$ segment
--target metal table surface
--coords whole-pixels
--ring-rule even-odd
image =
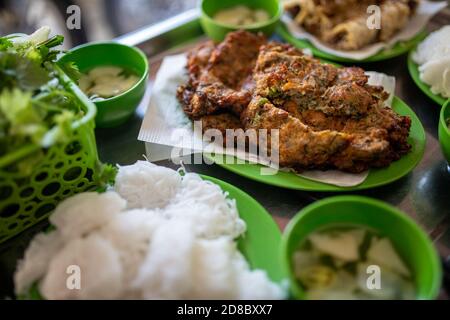
[[[450,257],[450,172],[439,145],[438,137],[438,123],[440,107],[428,98],[416,87],[407,70],[407,57],[405,55],[391,60],[368,64],[359,64],[367,70],[374,70],[395,76],[397,80],[396,94],[412,108],[421,120],[427,134],[426,152],[423,159],[414,171],[402,179],[389,185],[365,191],[350,193],[372,197],[385,201],[397,207],[415,219],[427,232],[433,240],[442,257]],[[204,165],[186,165],[187,170],[217,178],[228,182],[245,191],[261,203],[283,229],[292,217],[303,208],[313,202],[335,194],[289,190],[263,184],[241,177],[218,166],[202,164]],[[202,35],[196,12],[191,11],[158,25],[143,29],[117,39],[123,43],[140,46],[150,57],[151,66],[150,87],[157,71],[158,66],[168,49],[174,52],[184,50],[183,42],[191,42]],[[133,118],[119,128],[109,129],[96,129],[96,136],[100,159],[104,162],[123,165],[131,164],[145,156],[145,144],[137,139],[148,100],[148,94]],[[44,227],[46,223],[41,223],[20,236],[0,246],[0,297],[12,296],[12,275],[17,260],[23,255],[23,251],[34,234]],[[449,9],[434,18],[428,29],[433,30],[444,24],[450,23]],[[179,166],[169,161],[161,161],[159,165],[175,168]],[[442,291],[441,298],[447,298],[446,294]],[[173,47],[179,48],[173,51]]]

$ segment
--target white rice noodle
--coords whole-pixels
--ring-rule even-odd
[[[14,281],[16,285],[16,293],[19,294],[23,293],[32,285],[43,277],[46,272],[51,259],[64,245],[64,241],[59,231],[58,231],[47,234],[38,234],[33,240],[26,251],[24,259],[18,263],[18,267],[14,276]]]
[[[46,299],[277,299],[285,297],[285,289],[270,281],[266,273],[260,270],[250,270],[249,264],[238,250],[235,240],[245,232],[246,225],[239,217],[235,201],[227,199],[227,195],[215,184],[203,180],[196,174],[187,174],[183,177],[176,171],[140,161],[136,165],[119,168],[115,189],[104,194],[90,193],[80,194],[60,204],[50,219],[58,231],[37,236],[28,249],[15,275],[17,294],[24,293],[35,283],[39,282],[40,291]],[[67,288],[68,266],[79,266],[81,273],[81,290],[71,290]]]
[[[130,282],[136,277],[139,267],[142,263],[148,250],[148,246],[155,232],[160,226],[164,222],[158,213],[143,209],[137,209],[122,213],[99,231],[100,235],[111,243],[119,255],[123,268],[123,279],[125,284]]]
[[[228,236],[232,238],[237,238],[245,232],[246,228],[245,224],[239,217],[235,201],[228,199],[218,185],[205,181],[195,174],[187,174],[183,177],[182,188],[164,212],[165,217],[169,219],[181,219],[191,221],[196,231],[197,236],[207,239],[213,239],[222,236]]]
[[[280,287],[269,280],[266,273],[262,271],[251,271],[247,262],[240,252],[238,252],[234,241],[227,237],[223,237],[212,240],[205,240],[196,238],[192,228],[187,223],[172,222],[159,229],[154,237],[146,259],[135,282],[136,286],[142,288],[144,299],[278,299],[284,298],[284,292]],[[170,250],[176,246],[177,250]]]

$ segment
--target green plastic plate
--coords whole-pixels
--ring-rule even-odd
[[[301,39],[297,38],[290,33],[287,27],[284,23],[281,23],[276,32],[286,41],[299,48],[305,49],[307,48],[311,50],[314,56],[325,59],[340,62],[354,63],[357,62],[375,62],[390,59],[406,53],[416,46],[421,41],[427,36],[425,31],[420,32],[413,38],[407,41],[399,42],[390,49],[386,49],[366,59],[358,60],[337,56],[323,51],[317,48],[309,41],[305,39]]]
[[[442,95],[435,94],[431,92],[430,86],[421,81],[418,66],[414,61],[412,57],[413,53],[416,51],[414,50],[413,50],[409,53],[408,58],[408,69],[411,76],[414,81],[419,88],[430,98],[438,104],[440,105],[438,106],[443,106],[447,99],[441,96]]]
[[[236,200],[236,204],[240,216],[245,222],[247,226],[246,234],[238,240],[238,245],[239,249],[248,261],[252,269],[258,269],[265,270],[272,281],[279,282],[288,278],[287,272],[283,267],[280,260],[281,254],[281,241],[282,237],[280,229],[266,210],[254,199],[246,193],[228,183],[222,181],[208,176],[202,176],[203,179],[210,181],[218,185],[222,190],[228,194],[228,198]],[[38,286],[34,285],[29,291],[27,295],[17,297],[21,300],[44,300],[39,291]]]
[[[408,141],[412,146],[411,152],[404,156],[399,160],[392,163],[389,167],[381,169],[372,169],[367,178],[362,184],[352,187],[341,187],[309,180],[288,172],[279,172],[274,175],[260,175],[261,165],[253,164],[237,164],[235,158],[230,156],[216,155],[204,155],[224,168],[237,174],[259,182],[284,188],[308,191],[331,192],[344,192],[368,189],[385,185],[393,182],[405,176],[414,169],[421,160],[424,154],[426,137],[425,131],[417,115],[399,98],[394,97],[392,108],[401,115],[408,116],[412,119],[412,124],[410,134]]]

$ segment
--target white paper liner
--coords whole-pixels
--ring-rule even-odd
[[[185,54],[166,56],[157,74],[148,108],[142,124],[138,139],[146,143],[148,161],[159,161],[171,158],[174,154],[185,156],[190,154],[202,152],[204,148],[201,133],[196,135],[192,127],[192,122],[185,114],[176,97],[176,92],[179,85],[186,83],[187,77],[185,68],[187,60]],[[316,170],[309,170],[296,175],[315,181],[343,187],[349,187],[358,185],[364,182],[368,175],[368,171],[358,174],[353,174],[335,170],[322,171]],[[227,150],[220,145],[216,145],[210,150],[217,154],[223,154],[232,155],[249,162],[262,164],[277,169],[276,165],[270,164],[267,159],[259,158],[255,155],[247,153],[241,150]],[[395,78],[375,72],[368,72],[369,77],[369,83],[376,85],[383,85],[385,89],[391,96],[388,101],[392,101],[395,84]]]
[[[422,0],[419,5],[415,14],[401,31],[396,34],[387,42],[381,42],[370,45],[358,50],[348,51],[338,50],[327,45],[322,42],[315,36],[309,33],[300,26],[290,17],[286,13],[282,18],[282,20],[286,25],[290,33],[295,37],[299,39],[307,39],[318,49],[325,52],[339,57],[357,60],[362,60],[373,56],[384,49],[391,49],[397,42],[404,41],[411,39],[424,29],[428,22],[434,15],[447,6],[447,1],[434,2]]]

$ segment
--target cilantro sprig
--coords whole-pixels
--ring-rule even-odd
[[[31,172],[36,163],[45,155],[46,149],[54,143],[69,141],[72,133],[71,123],[83,116],[82,108],[71,92],[66,89],[64,83],[59,80],[56,64],[57,55],[62,51],[56,49],[65,39],[61,36],[56,36],[40,42],[32,41],[19,41],[15,38],[9,37],[0,37],[0,158],[23,147],[31,144],[40,147],[36,154],[15,164],[15,169],[26,172]],[[75,65],[70,64],[59,67],[75,79],[79,73]]]

